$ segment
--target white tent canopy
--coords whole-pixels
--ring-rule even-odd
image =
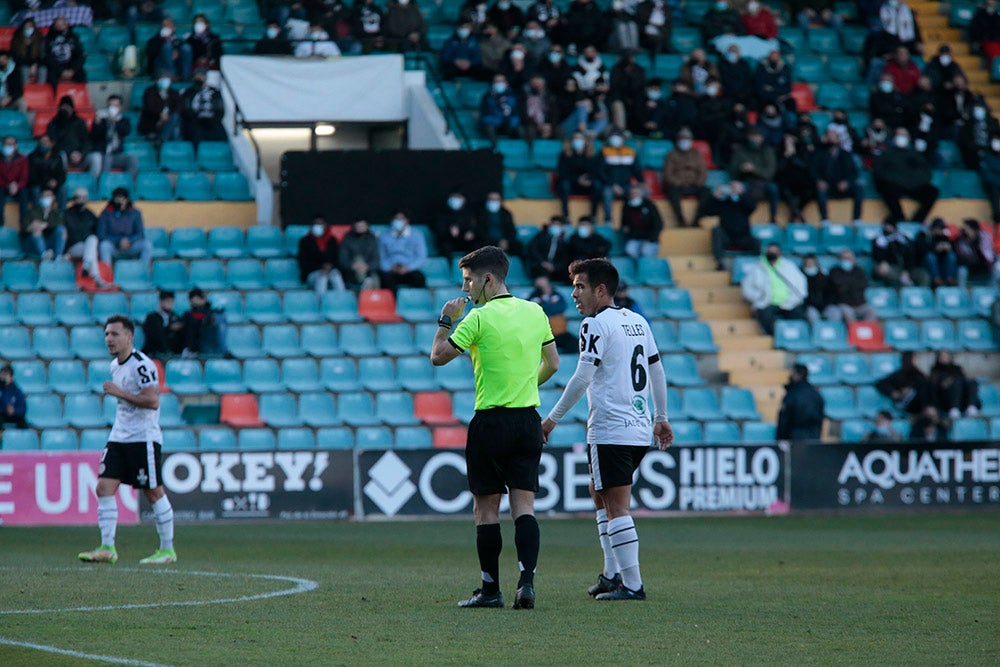
[[[386,55],[342,58],[330,60],[293,59],[289,57],[223,56],[221,63],[222,75],[228,82],[246,123],[304,123],[324,121],[335,122],[399,122],[407,119],[404,85],[404,65],[402,55]]]

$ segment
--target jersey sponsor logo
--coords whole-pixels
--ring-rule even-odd
[[[633,411],[638,415],[645,415],[647,411],[647,403],[645,397],[637,394],[632,399],[631,404]]]

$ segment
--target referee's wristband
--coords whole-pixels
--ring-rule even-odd
[[[443,315],[437,321],[439,327],[445,328],[450,330],[453,326],[453,322],[451,317]]]

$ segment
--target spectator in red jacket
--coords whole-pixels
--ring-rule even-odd
[[[910,57],[910,53],[906,47],[901,46],[896,49],[893,59],[888,62],[883,70],[884,74],[891,76],[896,90],[903,95],[909,95],[916,88],[917,82],[920,77],[920,70]]]
[[[761,4],[758,0],[751,0],[746,5],[746,10],[741,16],[742,21],[748,35],[756,36],[766,40],[777,38],[778,32],[778,27],[773,13]]]
[[[0,159],[0,229],[5,225],[5,210],[6,202],[10,199],[17,201],[21,218],[25,217],[29,203],[28,196],[29,166],[28,158],[18,152],[17,138],[9,135],[3,138],[2,155]]]

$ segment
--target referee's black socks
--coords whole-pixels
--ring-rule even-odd
[[[482,590],[485,595],[495,595],[499,590],[499,557],[502,550],[502,542],[501,525],[497,524],[477,525],[477,549],[482,575]]]
[[[533,579],[538,559],[540,540],[539,526],[534,515],[525,514],[515,519],[515,543],[521,572],[518,587],[528,584],[533,586]]]

